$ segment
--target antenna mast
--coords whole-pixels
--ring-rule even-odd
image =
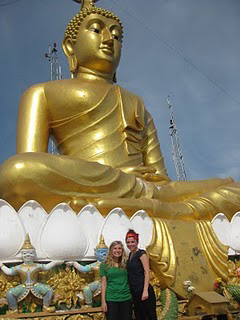
[[[62,79],[62,75],[61,66],[59,65],[58,52],[56,43],[52,44],[54,45],[49,45],[49,48],[48,53],[45,54],[45,57],[49,59],[48,60],[50,63],[50,80],[53,81]],[[54,141],[52,137],[50,137],[49,146],[52,154],[58,154],[58,150]]]
[[[177,128],[174,120],[172,103],[171,102],[170,96],[168,96],[167,101],[170,114],[170,122],[169,131],[171,142],[172,155],[174,163],[175,168],[176,170],[177,180],[187,180],[184,164],[183,155],[181,150]]]

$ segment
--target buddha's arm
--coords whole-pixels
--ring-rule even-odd
[[[142,150],[144,165],[148,167],[152,167],[156,169],[155,175],[159,175],[160,180],[165,180],[169,181],[170,180],[167,174],[166,169],[164,164],[164,160],[162,155],[156,129],[152,118],[150,114],[147,111],[146,117],[147,115],[147,128],[145,136],[143,140],[142,149]],[[153,176],[153,180],[155,180],[154,175]]]
[[[47,152],[48,147],[49,129],[49,117],[47,109],[47,103],[44,91],[44,87],[41,85],[37,85],[28,89],[23,95],[20,102],[18,118],[17,141],[17,153],[30,152]]]

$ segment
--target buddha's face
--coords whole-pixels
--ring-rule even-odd
[[[75,55],[77,60],[78,66],[87,68],[101,72],[106,73],[113,74],[116,70],[119,63],[120,58],[121,54],[121,46],[122,32],[121,28],[119,24],[116,20],[108,18],[99,14],[90,14],[81,23],[74,48]]]

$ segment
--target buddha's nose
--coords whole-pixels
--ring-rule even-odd
[[[103,39],[103,43],[108,45],[109,47],[113,47],[114,42],[112,37],[112,33],[109,30],[105,29],[104,28],[102,35]]]

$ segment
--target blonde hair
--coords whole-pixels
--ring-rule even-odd
[[[120,241],[114,241],[110,244],[108,254],[105,262],[108,268],[113,267],[114,267],[114,262],[112,252],[113,247],[117,246],[115,245],[120,245],[122,249],[122,255],[119,259],[119,262],[118,267],[121,268],[125,269],[126,267],[127,258],[126,253],[124,249],[123,243]]]

